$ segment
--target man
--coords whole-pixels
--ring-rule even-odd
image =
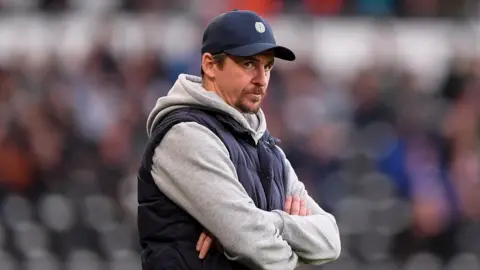
[[[334,217],[322,210],[308,194],[283,153],[267,130],[265,117],[259,105],[266,94],[270,73],[276,58],[292,61],[296,58],[294,53],[285,47],[277,46],[271,29],[267,22],[254,12],[234,10],[218,16],[208,26],[203,35],[201,72],[202,78],[181,74],[166,97],[159,98],[147,121],[147,132],[149,137],[138,178],[138,225],[144,270],[177,269],[293,269],[302,263],[319,264],[338,258],[341,249],[338,228]],[[215,248],[211,248],[213,238],[216,243]]]

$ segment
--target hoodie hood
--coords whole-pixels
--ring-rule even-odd
[[[196,76],[184,74],[180,74],[178,78],[166,96],[162,97],[158,99],[154,108],[148,117],[147,124],[147,134],[150,137],[155,126],[160,121],[169,113],[174,110],[185,107],[202,107],[219,110],[229,115],[249,131],[256,143],[262,137],[266,129],[266,121],[264,113],[261,109],[255,114],[243,114],[228,104],[214,92],[205,90],[202,85],[202,79]]]

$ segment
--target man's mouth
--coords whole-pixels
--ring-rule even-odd
[[[264,94],[258,93],[250,93],[249,95],[257,99],[261,99],[263,95]]]

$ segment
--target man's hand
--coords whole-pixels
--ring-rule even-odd
[[[301,200],[299,196],[287,196],[285,204],[285,212],[291,215],[308,216],[312,214],[310,209],[307,208],[306,200]],[[202,232],[196,245],[196,249],[199,253],[199,258],[204,259],[210,248],[215,241],[214,237],[210,235],[206,232]]]
[[[307,208],[307,205],[306,200],[301,200],[299,196],[287,196],[285,206],[285,212],[286,212],[291,215],[308,216],[312,214],[311,210]]]
[[[221,252],[223,252],[223,246],[219,243],[221,242],[216,241],[215,237],[206,232],[202,232],[196,246],[196,250],[200,252],[199,257],[200,259],[204,259],[207,253],[213,244],[214,245],[215,245],[217,249]]]
[[[202,232],[197,243],[196,248],[197,251],[200,252],[199,257],[200,259],[204,259],[214,240],[213,237],[212,237],[205,232]]]

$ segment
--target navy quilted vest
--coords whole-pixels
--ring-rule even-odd
[[[220,138],[228,150],[231,160],[235,166],[239,180],[258,208],[269,211],[276,209],[283,210],[286,193],[284,162],[281,154],[275,146],[276,141],[267,130],[257,145],[246,129],[232,118],[224,113],[202,109],[190,108],[177,109],[165,117],[155,128],[153,134],[147,144],[138,176],[138,215],[137,222],[142,253],[143,270],[186,269],[191,270],[204,269],[213,270],[248,269],[238,263],[230,261],[219,250],[211,249],[204,260],[199,259],[195,246],[203,229],[201,225],[186,212],[176,205],[159,190],[155,184],[151,175],[152,159],[156,147],[170,128],[176,124],[183,122],[196,122],[208,128]]]

